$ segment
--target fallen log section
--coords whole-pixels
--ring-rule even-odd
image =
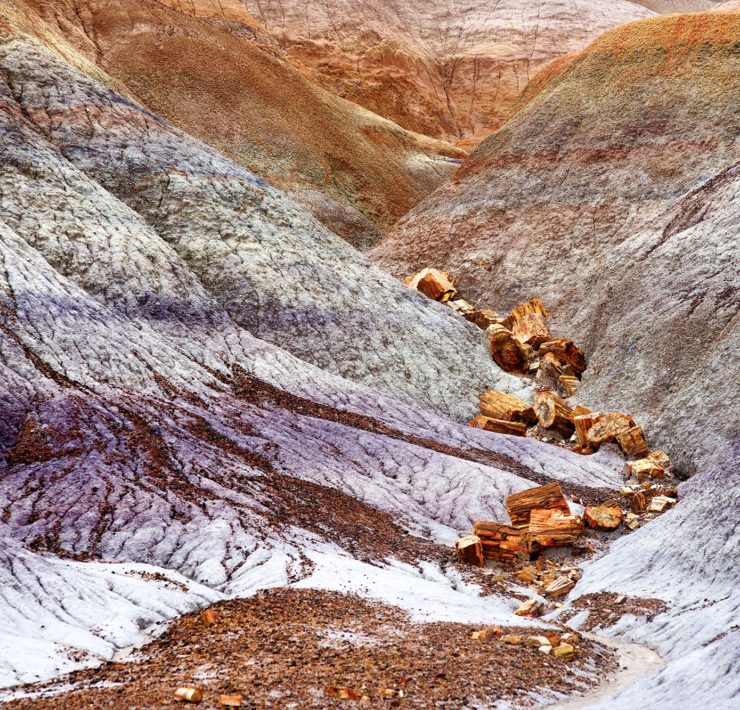
[[[525,437],[527,430],[527,425],[523,423],[512,421],[491,418],[483,415],[479,415],[470,420],[470,426],[476,428],[507,435],[518,436]]]
[[[538,420],[533,407],[516,396],[494,390],[487,390],[479,397],[479,408],[482,415],[496,419],[533,424]]]
[[[500,368],[506,372],[523,374],[529,370],[529,354],[526,346],[516,338],[510,331],[500,324],[493,324],[486,329],[486,337],[493,359]]]
[[[553,482],[545,485],[525,490],[507,497],[505,503],[507,511],[514,527],[525,528],[529,526],[532,510],[556,510],[568,515],[570,510],[559,483]]]
[[[557,432],[565,438],[569,438],[574,431],[575,427],[573,420],[573,409],[561,398],[553,392],[542,392],[537,395],[534,402],[534,408],[540,426],[545,429],[550,429]]]

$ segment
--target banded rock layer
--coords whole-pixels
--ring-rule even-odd
[[[549,66],[529,86],[514,117],[476,150],[451,183],[441,188],[401,221],[373,256],[401,277],[431,263],[455,273],[464,292],[501,311],[535,295],[551,306],[557,329],[578,335],[591,361],[578,397],[594,408],[619,407],[631,412],[687,472],[727,450],[739,429],[729,369],[738,347],[738,162],[740,158],[740,13],[714,12],[660,17],[631,24],[607,33],[582,53]]]
[[[239,3],[94,0],[75,1],[25,0],[17,5],[25,30],[51,45],[67,44],[93,66],[111,76],[116,89],[136,98],[151,110],[292,195],[328,227],[358,247],[365,248],[378,241],[381,233],[450,175],[465,152],[445,143],[410,133],[389,121],[314,86],[282,59],[276,42]]]
[[[308,3],[291,0],[245,0],[246,8],[287,47],[289,59],[312,79],[337,94],[389,118],[409,130],[453,141],[465,146],[474,145],[508,117],[514,102],[531,77],[550,60],[581,48],[608,28],[652,14],[649,10],[625,0],[536,0],[528,3],[521,0],[419,0],[413,3],[390,0],[320,0]]]

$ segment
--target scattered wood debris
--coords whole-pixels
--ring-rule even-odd
[[[650,486],[650,482],[671,477],[670,461],[664,451],[650,451],[643,428],[627,413],[593,411],[579,404],[573,405],[566,400],[576,395],[580,379],[587,367],[586,355],[570,339],[553,337],[547,324],[547,311],[541,300],[535,297],[515,307],[503,318],[493,311],[481,309],[462,298],[447,273],[428,268],[405,280],[407,285],[448,306],[459,315],[482,328],[494,361],[506,372],[535,378],[539,391],[532,404],[506,393],[490,389],[479,396],[479,413],[469,421],[471,427],[494,433],[520,437],[533,436],[585,455],[592,454],[607,442],[615,442],[626,456],[625,472],[628,482],[622,490],[622,499],[586,508],[583,517],[572,515],[558,483],[526,490],[507,498],[506,505],[512,526],[492,522],[474,521],[473,534],[459,538],[455,543],[459,561],[482,566],[488,559],[509,564],[534,558],[544,548],[571,545],[583,534],[584,522],[592,529],[605,532],[617,530],[623,522],[628,530],[634,530],[651,517],[665,511],[676,502],[675,492]],[[566,595],[575,583],[569,575],[550,579],[544,591],[550,596]]]

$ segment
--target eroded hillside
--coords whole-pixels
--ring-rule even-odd
[[[355,245],[364,248],[378,241],[380,234],[448,176],[464,153],[448,144],[410,133],[386,120],[318,88],[282,60],[275,40],[237,3],[125,2],[25,0],[18,8],[23,28],[50,44],[69,43],[77,53],[118,81],[116,88],[129,93],[154,112],[294,196],[323,223]]]
[[[311,78],[335,93],[390,119],[411,130],[459,143],[464,146],[475,145],[509,116],[514,100],[537,71],[554,58],[581,48],[602,32],[621,23],[653,14],[636,4],[622,0],[607,3],[596,0],[575,3],[564,0],[538,0],[529,3],[518,0],[423,0],[409,4],[384,0],[324,0],[309,3],[281,0],[246,0],[247,8],[287,47],[289,58]]]
[[[499,131],[480,146],[453,179],[401,221],[373,256],[401,277],[433,261],[454,273],[470,294],[497,309],[506,309],[536,294],[553,306],[558,322],[583,334],[592,365],[585,378],[585,402],[601,408],[616,396],[650,425],[660,445],[671,449],[687,472],[728,450],[739,425],[735,413],[718,413],[735,388],[722,365],[737,348],[737,221],[740,97],[740,15],[720,12],[649,19],[608,32],[582,53],[552,64],[528,86],[515,116]]]

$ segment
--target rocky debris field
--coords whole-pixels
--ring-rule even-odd
[[[202,692],[201,707],[221,708],[220,695],[242,695],[241,708],[344,707],[349,699],[373,707],[449,708],[509,700],[527,706],[540,698],[589,688],[614,667],[613,653],[593,642],[579,639],[576,656],[568,661],[541,651],[542,628],[486,628],[454,623],[414,623],[400,609],[368,601],[357,596],[309,590],[275,590],[260,593],[249,599],[221,602],[170,624],[151,644],[119,662],[111,662],[98,669],[73,673],[48,686],[31,689],[43,697],[23,698],[5,704],[10,708],[71,708],[106,707],[156,707],[179,704],[174,694],[178,687],[196,688]],[[62,699],[54,693],[67,689]]]

